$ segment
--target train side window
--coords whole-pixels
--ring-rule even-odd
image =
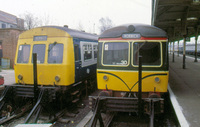
[[[51,44],[49,45],[48,54],[48,63],[62,63],[63,61],[63,44]]]
[[[129,43],[127,42],[106,42],[105,44],[104,42],[103,57],[103,64],[106,65],[125,66],[127,66],[129,63],[128,59],[129,57]]]
[[[79,59],[79,45],[74,45],[75,58],[75,61],[78,61]]]
[[[148,65],[152,66],[156,66],[161,65],[161,46],[160,42],[134,42],[133,45],[133,65],[137,65],[139,64],[139,60],[138,56],[141,55],[142,57],[142,65],[144,65],[148,66]]]
[[[94,58],[94,45],[98,45],[97,44],[96,42],[80,41],[80,45],[81,49],[80,47],[81,55],[80,53],[81,57],[81,64],[82,62],[81,66],[84,67],[95,64],[97,63],[97,59]]]
[[[84,44],[82,48],[83,48],[84,60],[85,61],[92,59],[92,44]]]
[[[98,45],[93,45],[94,57],[94,59],[97,59]]]
[[[33,46],[33,53],[37,53],[37,63],[44,63],[45,53],[45,48],[46,48],[45,44],[37,44]],[[33,58],[32,61],[33,63]]]
[[[17,63],[28,63],[30,54],[30,45],[20,45],[18,50]]]

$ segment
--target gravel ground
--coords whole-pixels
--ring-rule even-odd
[[[77,110],[72,111],[68,111],[72,113],[71,115],[73,116],[70,116],[70,114],[67,114],[62,117],[62,119],[54,123],[54,127],[76,127],[82,120],[91,110],[89,107],[89,101],[88,97],[86,98],[85,98],[80,102],[78,107]],[[99,91],[97,90],[95,91],[91,94],[90,95],[90,96],[94,96],[98,95]],[[72,115],[75,114],[75,116]]]

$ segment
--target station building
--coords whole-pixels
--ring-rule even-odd
[[[16,17],[16,16],[13,15],[2,11],[0,9],[0,64],[3,68],[5,63],[6,65],[10,66],[5,68],[13,68],[15,55],[17,43],[19,35],[20,34],[24,31],[24,20]]]

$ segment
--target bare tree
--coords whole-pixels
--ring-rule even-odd
[[[108,29],[113,27],[114,26],[112,20],[109,18],[108,17],[104,18],[103,17],[100,19],[99,20],[101,26],[100,27],[100,31],[101,33]]]
[[[33,13],[27,12],[23,14],[20,16],[23,20],[24,18],[24,26],[26,30],[32,29],[33,28],[39,26],[39,19],[32,14]]]
[[[41,26],[49,25],[51,23],[50,20],[49,15],[46,15],[46,14],[40,18],[36,17],[36,16],[29,12],[27,12],[23,14],[20,16],[23,20],[24,18],[24,26],[26,30],[28,30],[36,27]]]
[[[52,24],[52,21],[50,21],[50,16],[49,15],[45,13],[40,19],[39,22],[40,22],[40,26],[46,26]]]
[[[80,20],[77,28],[77,29],[81,31],[85,31],[84,30],[83,26]]]

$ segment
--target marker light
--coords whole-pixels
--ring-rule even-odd
[[[56,82],[59,82],[60,81],[60,77],[58,76],[56,76],[55,79]]]
[[[108,76],[104,75],[103,78],[106,82],[108,80]]]
[[[23,79],[23,76],[22,75],[18,75],[18,79],[21,80]]]
[[[160,79],[161,78],[157,77],[155,78],[155,82],[159,83],[160,81]]]

